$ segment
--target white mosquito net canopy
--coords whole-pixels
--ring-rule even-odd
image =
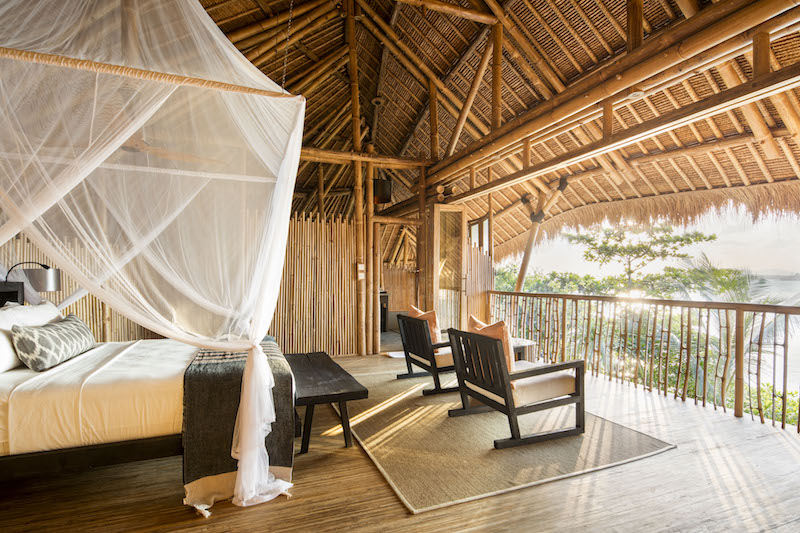
[[[305,100],[288,94],[249,63],[221,32],[196,0],[40,0],[6,0],[0,6],[0,245],[22,231],[56,263],[85,288],[134,321],[165,336],[198,346],[226,350],[250,350],[244,376],[233,454],[240,459],[233,501],[241,506],[268,500],[287,488],[269,475],[264,439],[274,415],[271,393],[272,375],[258,343],[266,334],[275,308],[284,258],[292,195],[301,146]]]

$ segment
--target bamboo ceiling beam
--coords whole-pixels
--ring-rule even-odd
[[[287,80],[287,87],[291,87],[293,92],[300,93],[307,87],[320,78],[325,78],[333,70],[337,70],[342,67],[341,61],[348,53],[348,46],[342,46],[317,63],[312,65],[311,69],[300,73]]]
[[[240,50],[247,50],[244,54],[246,58],[258,66],[267,60],[265,59],[259,59],[269,51],[274,49],[281,43],[287,41],[287,36],[292,35],[312,24],[317,20],[335,10],[336,6],[327,2],[319,4],[317,7],[301,17],[296,21],[292,20],[292,27],[290,30],[288,22],[280,26],[275,27],[264,34],[263,39],[259,42],[254,41],[255,38],[251,38],[245,41],[239,43]]]
[[[493,181],[475,189],[449,198],[446,203],[462,202],[493,191],[576,163],[583,160],[598,156],[647,138],[688,124],[707,117],[754,102],[780,92],[793,89],[800,85],[800,62],[782,70],[711,96],[703,100],[665,114],[660,118],[646,122],[614,135],[607,140],[602,140],[554,159]]]
[[[430,183],[437,183],[510,145],[520,142],[523,138],[538,132],[567,117],[583,111],[601,101],[623,92],[638,83],[742,32],[794,6],[791,0],[779,0],[767,3],[752,3],[748,0],[729,0],[725,3],[713,5],[703,10],[694,17],[649,40],[633,52],[622,56],[605,67],[583,77],[557,96],[510,121],[500,129],[471,144],[466,148],[432,167],[430,174]]]
[[[422,85],[427,87],[427,80],[434,83],[439,92],[451,103],[442,100],[442,104],[454,117],[458,117],[458,111],[463,105],[462,101],[440,80],[435,72],[411,50],[392,28],[370,7],[366,0],[355,0],[362,9],[366,13],[370,20],[362,19],[362,23],[376,35],[400,60],[408,68],[407,63],[410,62],[414,65],[412,70],[416,70],[422,73],[427,79]],[[469,117],[480,131],[482,125],[471,113]],[[381,33],[383,34],[383,40],[377,35]],[[380,29],[376,34],[375,29]]]
[[[503,35],[503,27],[499,22],[492,26],[491,34],[492,42],[492,77],[491,124],[492,130],[496,130],[500,128],[502,124],[502,79]]]
[[[781,152],[774,138],[770,135],[769,127],[755,104],[749,104],[741,109],[746,121],[750,126],[755,135],[758,142],[762,147],[768,158],[773,159],[780,157]],[[717,71],[725,84],[729,88],[739,85],[743,82],[731,62],[727,62],[717,66]],[[679,5],[687,19],[697,14],[698,6],[694,5],[690,2],[685,2],[681,5]],[[756,35],[770,35],[765,32],[758,32]],[[768,37],[767,38],[767,49],[769,48]],[[767,61],[767,71],[769,70]]]
[[[450,141],[448,145],[446,155],[449,156],[454,152],[460,137],[470,109],[474,102],[492,55],[493,43],[487,36],[486,44],[468,93],[463,106],[457,119],[456,125],[451,135]]]
[[[382,45],[377,85],[376,88],[376,98],[383,98],[383,87],[385,80],[389,51],[385,46]],[[378,139],[378,127],[380,123],[380,117],[382,114],[382,104],[377,104],[373,114],[373,124],[372,128],[373,136],[373,141]],[[400,13],[400,4],[395,3],[392,7],[389,23],[391,27],[395,26],[398,17]],[[402,155],[402,151],[399,153]]]
[[[257,67],[261,67],[269,61],[274,58],[286,48],[293,45],[334,19],[340,17],[340,13],[338,9],[323,4],[319,9],[326,9],[321,15],[315,18],[310,17],[317,14],[314,12],[310,13],[302,22],[291,28],[291,32],[288,37],[282,32],[273,39],[249,52],[245,55]],[[261,51],[257,55],[253,56],[257,51]]]
[[[534,16],[539,25],[548,33],[550,37],[560,49],[562,54],[568,59],[573,66],[579,73],[583,73],[585,69],[573,54],[569,46],[560,38],[558,34],[547,21],[538,11],[534,5],[528,0],[523,0],[527,8]],[[517,18],[515,14],[511,14],[512,18],[517,26],[521,28],[525,28],[525,24]],[[528,39],[526,36],[525,39],[532,42],[536,39]],[[548,62],[549,65],[552,69],[552,62]],[[544,58],[548,57],[540,53]]]
[[[356,161],[360,162],[371,163],[378,167],[396,169],[416,169],[430,164],[431,160],[416,159],[385,155],[363,153],[352,151],[341,151],[307,147],[303,147],[301,151],[301,160],[321,163],[342,164],[349,164]]]
[[[429,79],[428,87],[429,99],[429,106],[430,116],[429,120],[430,138],[430,158],[434,160],[439,160],[440,156],[440,142],[439,131],[438,108],[438,92],[435,83]]]
[[[797,22],[800,18],[800,8],[793,8],[733,37],[697,56],[684,61],[645,81],[642,85],[648,88],[643,99],[655,116],[661,115],[657,108],[653,105],[648,96],[662,90],[668,86],[668,82],[675,83],[671,78],[685,80],[696,73],[698,69],[709,68],[749,50],[749,40],[757,31],[768,31],[776,38],[792,33],[800,28]],[[540,143],[568,126],[566,124],[555,128],[551,125],[546,136],[538,135]],[[703,73],[715,93],[721,92],[716,82],[706,69]],[[744,131],[736,116],[731,110],[727,114],[739,133]],[[570,120],[577,124],[585,124],[592,118],[587,116],[574,115]],[[633,106],[626,106],[639,123],[644,122]],[[671,130],[668,134],[678,147],[682,147],[683,143]],[[651,138],[661,151],[666,150],[658,137]],[[778,94],[773,98],[777,100],[782,95],[794,100],[794,92]],[[720,166],[712,154],[712,162],[718,168]],[[493,155],[504,157],[502,151]],[[703,142],[701,136],[697,134],[699,142]],[[666,95],[672,97],[667,90]],[[776,63],[776,69],[781,67]],[[658,79],[657,83],[650,82]],[[677,102],[672,98],[678,108]]]
[[[327,2],[333,3],[332,0],[314,0],[297,6],[292,11],[287,10],[279,14],[240,28],[227,34],[228,38],[234,43],[238,43],[243,40],[269,30],[279,25],[286,23],[290,18],[304,14]]]
[[[396,2],[403,3],[446,14],[466,19],[478,23],[491,25],[496,23],[497,19],[493,16],[484,12],[462,7],[457,5],[437,0],[395,0]]]
[[[447,72],[442,79],[443,83],[449,84],[458,73],[467,63],[482,42],[488,38],[491,28],[492,27],[487,25],[482,27],[459,57],[457,61],[452,64]],[[424,118],[428,116],[428,104],[426,103],[424,109],[422,109],[414,120],[414,124],[405,140],[399,153],[404,154],[408,149],[414,137],[417,130],[422,123]],[[502,7],[509,10],[517,0],[504,0]],[[537,87],[543,85],[534,72],[534,79],[529,80]],[[516,60],[520,64],[525,63],[527,66],[527,62]],[[528,69],[532,71],[532,69],[528,64]]]
[[[526,59],[539,68],[543,75],[556,90],[563,90],[563,84],[559,78],[525,36],[521,32],[511,19],[506,13],[505,9],[495,0],[484,0],[488,7],[494,13],[498,20],[509,34],[516,45]]]
[[[627,0],[626,8],[627,20],[627,51],[631,52],[642,45],[644,33],[644,25],[643,0]]]
[[[378,216],[373,217],[373,221],[377,223],[386,224],[396,224],[404,226],[413,226],[417,227],[422,225],[422,221],[417,218],[395,217],[383,216],[376,215]]]
[[[707,155],[715,151],[719,151],[728,148],[744,146],[755,142],[756,138],[753,135],[745,134],[705,142],[701,144],[654,153],[644,156],[632,158],[628,161],[632,166],[636,166],[654,162],[667,158],[683,156],[686,157],[693,157],[699,155]],[[791,136],[790,130],[781,128],[772,130],[772,135],[778,139]]]

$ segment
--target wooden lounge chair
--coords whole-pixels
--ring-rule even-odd
[[[478,334],[448,329],[463,408],[450,410],[449,416],[460,416],[495,409],[507,415],[511,431],[511,438],[493,441],[496,449],[504,448],[584,433],[584,360],[538,366],[525,361],[517,361],[511,373],[508,368],[501,341]],[[558,431],[522,436],[517,418],[521,415],[575,403],[576,419],[575,427]],[[470,397],[477,399],[484,405],[470,406]]]
[[[431,334],[428,323],[424,320],[403,315],[398,315],[398,321],[408,372],[397,376],[398,380],[408,378],[432,375],[435,388],[423,390],[423,395],[428,395],[459,391],[458,387],[441,388],[439,373],[451,372],[455,369],[449,341],[435,344],[432,343]],[[413,372],[412,364],[425,370],[425,372]]]

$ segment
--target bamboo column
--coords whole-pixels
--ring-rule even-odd
[[[421,166],[417,192],[419,215],[421,223],[417,230],[417,236],[416,240],[417,250],[417,304],[419,308],[424,310],[426,305],[426,285],[425,281],[426,271],[426,241],[428,228],[426,206],[426,169]]]
[[[365,232],[364,223],[364,205],[362,162],[356,159],[353,163],[354,175],[354,212],[356,231],[356,271],[357,281],[356,290],[358,355],[366,355],[366,348],[365,277],[366,279],[365,264],[364,237]],[[346,22],[347,38],[349,49],[349,76],[350,80],[353,146],[355,152],[361,152],[360,110],[357,59],[357,45],[355,33],[354,0],[346,0]]]
[[[374,340],[373,335],[374,330],[373,323],[375,315],[373,305],[374,299],[373,294],[375,290],[376,280],[378,273],[374,267],[373,256],[375,245],[375,241],[380,237],[375,233],[373,224],[374,212],[374,166],[372,162],[366,162],[366,169],[366,289],[366,344],[368,353],[373,353]],[[374,154],[374,146],[367,143],[366,150],[368,154]]]
[[[438,161],[440,157],[440,151],[438,111],[438,92],[435,83],[430,79],[428,84],[429,92],[430,131],[430,158]]]
[[[502,83],[502,56],[503,28],[502,24],[498,23],[492,26],[491,36],[493,45],[492,62],[492,97],[491,106],[492,110],[491,121],[492,130],[496,130],[501,126],[502,118],[502,97],[501,93]]]
[[[381,350],[381,319],[380,296],[380,291],[382,284],[381,244],[381,224],[376,222],[373,227],[374,239],[373,255],[371,259],[373,276],[373,292],[372,297],[373,303],[372,307],[373,313],[372,353],[378,354]]]
[[[494,256],[494,207],[493,194],[488,194],[488,214],[487,212],[488,219],[488,253],[493,260]]]
[[[531,226],[529,230],[528,237],[522,262],[515,285],[515,292],[521,291],[524,284],[524,280],[529,266],[539,229],[541,223],[544,217],[544,211],[546,196],[541,192],[538,197],[537,207],[534,212],[530,207],[529,200],[526,199],[525,203],[529,207],[530,211]]]
[[[735,314],[735,372],[734,395],[734,415],[737,417],[743,417],[744,393],[744,312],[741,308],[737,308]]]

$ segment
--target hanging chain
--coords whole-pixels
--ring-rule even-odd
[[[293,1],[295,0],[290,0],[289,16],[287,30],[286,44],[284,54],[283,68],[282,79],[281,87],[285,90],[285,86],[287,69],[288,58],[289,42],[291,30],[292,21],[293,17]]]

